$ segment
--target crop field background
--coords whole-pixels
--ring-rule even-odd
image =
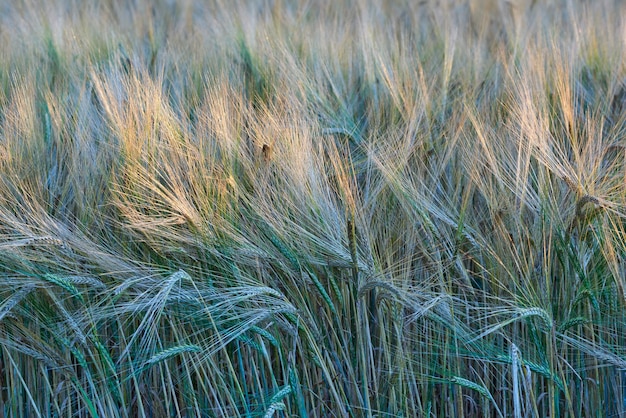
[[[489,1],[261,0],[257,1],[143,0],[0,0],[0,417],[626,417],[626,3],[617,0]]]

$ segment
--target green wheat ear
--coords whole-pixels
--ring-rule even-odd
[[[281,411],[286,409],[286,405],[282,401],[285,397],[292,393],[292,388],[290,385],[286,385],[272,396],[270,400],[270,405],[264,414],[264,418],[272,418],[277,411]]]
[[[73,296],[82,301],[82,297],[81,293],[71,281],[64,277],[58,275],[52,274],[46,274],[41,277],[46,281],[56,285],[60,287],[65,290]]]
[[[191,344],[189,345],[183,345],[169,348],[157,353],[148,360],[142,365],[142,369],[152,366],[167,359],[177,356],[183,353],[195,353],[203,351],[199,346]]]
[[[320,281],[316,274],[310,271],[307,271],[307,275],[312,281],[319,292],[331,311],[333,315],[337,316],[338,313],[334,304],[330,296],[327,291],[323,285]]]

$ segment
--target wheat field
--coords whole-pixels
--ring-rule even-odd
[[[342,0],[101,0],[4,0],[0,10],[0,417],[626,417],[626,4],[618,0],[482,1]]]

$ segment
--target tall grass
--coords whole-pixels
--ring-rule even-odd
[[[621,1],[481,2],[269,1],[24,1],[2,3],[0,34],[0,416],[71,417],[329,417],[439,417],[626,416],[626,142],[625,8]]]

